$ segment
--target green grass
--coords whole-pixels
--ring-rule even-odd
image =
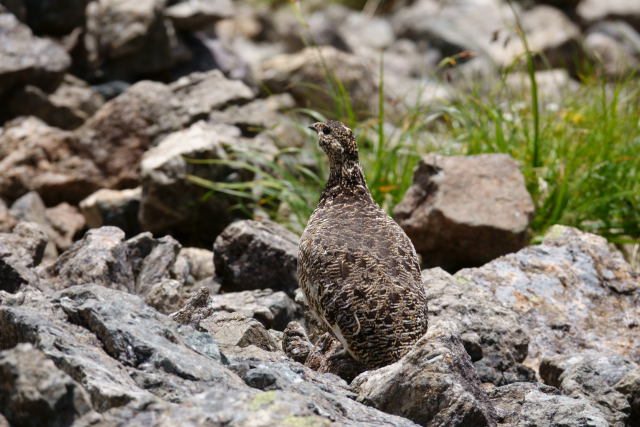
[[[640,82],[634,76],[615,82],[608,82],[591,72],[583,76],[579,90],[565,93],[555,106],[541,97],[535,76],[533,53],[527,51],[520,61],[504,72],[501,79],[488,88],[478,84],[476,88],[459,94],[455,102],[437,107],[416,106],[392,124],[384,114],[384,77],[380,68],[378,115],[372,119],[358,120],[353,111],[348,93],[327,65],[323,64],[333,105],[327,107],[327,117],[310,110],[293,110],[308,138],[305,157],[311,161],[303,164],[300,150],[285,150],[272,158],[251,154],[237,156],[234,166],[249,169],[256,175],[251,183],[210,183],[194,177],[195,181],[214,191],[221,191],[238,196],[243,209],[250,211],[258,208],[295,231],[301,231],[314,207],[327,175],[326,159],[317,146],[317,137],[305,129],[303,116],[311,116],[312,120],[338,119],[353,128],[359,142],[360,157],[372,195],[390,214],[411,184],[413,169],[422,155],[435,150],[443,154],[507,153],[519,162],[537,210],[531,226],[531,241],[536,243],[552,224],[562,224],[601,234],[616,243],[637,243],[640,238]],[[529,78],[529,90],[514,93],[505,82],[508,74],[522,69]],[[455,144],[434,147],[428,139],[452,140]]]

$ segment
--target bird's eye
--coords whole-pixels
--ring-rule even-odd
[[[322,131],[325,135],[329,135],[331,133],[331,129],[329,127],[325,126],[326,127],[323,127]]]

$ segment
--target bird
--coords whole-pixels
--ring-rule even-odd
[[[367,185],[359,159],[357,144],[352,130],[339,121],[316,122],[309,127],[317,134],[320,147],[329,160],[329,176],[316,208],[310,217],[300,239],[297,271],[299,284],[311,312],[343,346],[352,357],[370,370],[398,361],[428,329],[427,298],[421,278],[420,264],[412,242],[399,225],[375,202]]]

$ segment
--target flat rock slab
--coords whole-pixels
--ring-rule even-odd
[[[423,258],[423,264],[427,267],[441,267],[448,271],[455,271],[461,268],[481,265],[501,255],[519,250],[526,245],[528,225],[533,215],[534,206],[517,163],[510,156],[503,154],[486,154],[471,156],[454,156],[448,157],[432,154],[422,158],[414,172],[413,183],[394,211],[395,218],[411,239],[417,251]]]

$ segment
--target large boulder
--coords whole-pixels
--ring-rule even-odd
[[[297,267],[298,237],[293,233],[282,226],[270,221],[261,221],[246,220],[233,222],[217,237],[213,247],[216,273],[220,278],[224,291],[235,291],[267,288],[285,291],[292,295],[297,286]]]
[[[466,352],[454,325],[446,321],[431,322],[428,333],[419,340],[411,351],[396,363],[373,371],[367,371],[354,379],[352,386],[359,396],[360,400],[367,402],[386,412],[406,417],[422,425],[439,426],[495,426],[495,411],[477,377],[469,356]]]
[[[515,311],[501,303],[492,293],[481,287],[472,285],[466,281],[453,277],[439,268],[422,271],[422,278],[428,302],[430,321],[447,320],[457,324],[462,342],[473,363],[480,381],[484,383],[491,383],[497,386],[522,381],[535,381],[536,377],[535,372],[523,364],[527,354],[529,338],[522,326],[518,315]]]
[[[603,413],[610,425],[639,425],[640,419],[640,369],[639,365],[617,354],[591,351],[586,351],[575,354],[550,356],[543,359],[540,366],[540,375],[544,382],[557,388],[564,394],[571,397],[586,399]]]
[[[25,84],[30,84],[47,89],[54,89],[62,79],[65,72],[71,64],[70,58],[63,47],[50,40],[35,37],[27,26],[20,23],[13,14],[0,12],[0,98],[10,90]]]
[[[517,163],[506,154],[486,154],[471,156],[456,156],[448,157],[432,154],[422,158],[415,171],[412,185],[394,211],[396,219],[411,239],[425,266],[430,267],[439,266],[449,271],[455,271],[461,268],[481,265],[501,255],[519,250],[526,245],[528,226],[533,214],[534,206]]]
[[[528,247],[516,253],[501,257],[479,268],[459,271],[455,277],[466,282],[470,286],[479,286],[493,293],[499,301],[518,313],[520,324],[530,335],[527,365],[536,368],[543,357],[571,353],[585,349],[614,352],[624,356],[637,363],[640,359],[640,336],[637,332],[637,326],[640,322],[640,284],[639,276],[617,251],[612,249],[604,238],[569,227],[556,225],[548,231],[540,245]]]

